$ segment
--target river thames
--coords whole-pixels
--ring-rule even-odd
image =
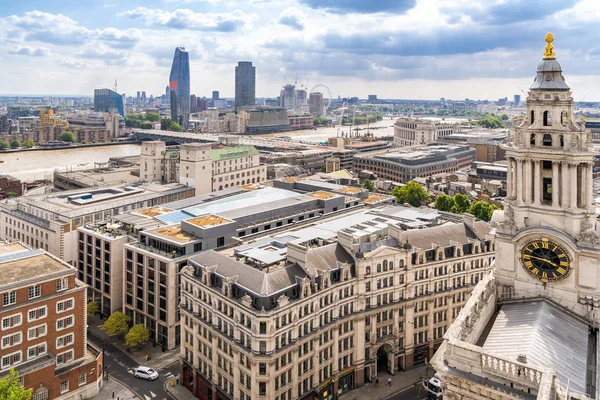
[[[140,155],[140,146],[136,144],[124,144],[121,145],[50,150],[28,151],[0,154],[0,160],[4,161],[0,166],[0,174],[8,174],[24,181],[47,179],[52,180],[54,170],[76,169],[88,169],[93,167],[95,162],[106,162],[112,157],[135,156]],[[337,136],[338,127],[322,127],[315,130],[307,130],[289,131],[266,135],[256,135],[252,137],[264,137],[289,136],[293,141],[311,142],[316,144],[320,142],[326,142],[329,137]],[[393,135],[393,122],[390,118],[370,124],[370,132],[376,137]],[[338,131],[346,134],[350,131],[350,126],[343,126]],[[366,132],[367,125],[359,125],[360,133]]]

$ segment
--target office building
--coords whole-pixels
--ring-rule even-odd
[[[34,250],[20,243],[0,241],[0,292],[3,300],[0,309],[2,344],[0,372],[3,376],[13,367],[19,374],[25,389],[32,389],[32,399],[45,399],[68,400],[95,397],[102,385],[102,352],[88,343],[86,335],[87,318],[86,307],[87,301],[85,284],[75,278],[75,268],[42,250]]]
[[[181,125],[184,131],[188,130],[190,109],[190,82],[189,53],[182,47],[177,47],[174,56],[169,81],[171,113],[171,119]]]
[[[545,52],[527,96],[527,118],[517,123],[505,146],[508,164],[508,191],[504,210],[495,212],[493,218],[497,227],[495,271],[476,286],[470,299],[449,329],[432,363],[442,381],[443,397],[451,399],[492,398],[503,399],[591,399],[600,397],[597,362],[600,290],[598,275],[600,240],[593,196],[591,132],[585,128],[585,121],[574,121],[575,103],[554,52],[552,34],[547,34]]]
[[[10,175],[2,174],[0,177],[0,199],[11,197],[15,197],[22,196],[25,192],[25,183],[14,177]]]
[[[437,211],[400,207],[389,207],[355,213],[310,227],[260,239],[234,249],[234,253],[210,250],[191,257],[181,272],[181,328],[182,384],[202,399],[224,396],[246,399],[255,398],[284,399],[329,399],[361,386],[367,381],[375,382],[382,371],[402,377],[402,371],[425,364],[438,347],[447,328],[467,301],[472,287],[489,273],[493,260],[494,239],[489,225],[466,215],[464,222],[443,221]]]
[[[323,98],[323,93],[319,92],[312,92],[309,96],[309,113],[315,117],[319,117],[325,114]]]
[[[220,99],[220,95],[219,91],[213,91],[212,94],[212,98],[213,102],[214,100],[218,100]]]
[[[289,110],[295,113],[296,112],[297,102],[295,85],[290,84],[286,84],[282,89],[280,93],[280,107],[286,110]]]
[[[373,102],[378,100],[377,95],[368,95],[368,100],[369,102]]]
[[[83,189],[39,195],[25,196],[9,200],[0,200],[0,235],[10,240],[18,240],[34,248],[41,248],[74,265],[77,259],[78,239],[76,232],[77,227],[90,223],[109,220],[120,213],[161,204],[194,196],[194,189],[177,183],[163,185],[147,183],[139,185],[119,185],[90,189]]]
[[[190,113],[194,113],[197,112],[197,99],[196,95],[192,94],[190,97]]]
[[[290,129],[290,124],[287,112],[285,108],[258,107],[256,108],[240,110],[240,113],[244,119],[247,134],[256,134],[282,132]]]
[[[394,137],[393,142],[395,147],[403,147],[427,144],[435,142],[444,137],[460,132],[460,125],[457,123],[449,123],[442,121],[427,119],[398,119],[394,125]]]
[[[139,240],[124,244],[125,254],[124,274],[125,290],[123,303],[124,311],[136,323],[141,323],[148,327],[153,339],[171,349],[180,345],[180,323],[177,311],[181,300],[179,292],[179,272],[191,256],[205,250],[229,247],[244,238],[255,237],[281,229],[286,226],[314,222],[324,215],[358,206],[361,200],[350,195],[329,193],[322,191],[306,194],[284,189],[248,184],[240,188],[229,188],[218,192],[143,210],[139,210],[113,218],[121,226],[110,240],[125,240],[124,236],[135,234]],[[98,226],[96,230],[108,230]]]
[[[367,170],[373,172],[381,179],[404,183],[408,182],[417,177],[425,177],[444,172],[454,172],[470,166],[476,157],[476,150],[464,145],[450,145],[430,144],[430,145],[404,149],[394,149],[385,153],[365,154],[359,154],[354,157],[353,170],[358,171]]]
[[[521,101],[521,95],[517,94],[515,96],[514,94],[514,99],[513,103],[515,103],[512,105],[516,106],[519,106]]]
[[[235,68],[235,108],[247,106],[254,106],[256,102],[256,98],[255,94],[256,88],[256,69],[251,62],[241,61]]]
[[[104,112],[106,113],[115,112],[123,117],[125,116],[123,100],[122,96],[116,92],[109,89],[94,89],[94,111],[99,112]]]

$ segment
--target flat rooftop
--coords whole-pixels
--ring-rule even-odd
[[[186,222],[203,228],[211,226],[216,226],[232,222],[232,221],[222,217],[212,214],[208,214],[210,215],[206,215],[186,220],[184,221]]]
[[[152,183],[144,183],[139,185],[122,185],[99,188],[90,188],[29,196],[23,196],[12,199],[0,201],[0,207],[9,207],[15,203],[20,204],[22,208],[32,207],[36,209],[66,217],[72,218],[118,207],[135,204],[169,194],[181,192],[192,189],[179,183],[164,184]]]
[[[342,188],[337,191],[343,193],[348,194],[356,194],[361,193],[366,189],[356,187],[346,186]]]
[[[168,240],[176,242],[181,244],[185,244],[196,240],[197,238],[193,235],[181,230],[181,225],[177,224],[154,230],[147,232],[154,235],[168,239]]]
[[[387,200],[391,198],[391,197],[380,195],[374,194],[370,194],[367,199],[362,200],[366,203],[370,204],[374,204],[378,202]]]
[[[154,217],[173,211],[172,209],[164,207],[151,207],[153,208],[142,209],[144,210],[139,210],[131,212],[132,214],[144,216],[149,217]]]
[[[63,271],[69,271],[74,269],[70,266],[59,261],[49,255],[42,250],[29,250],[22,246],[10,244],[4,246],[0,244],[0,248],[5,247],[0,252],[0,268],[2,272],[0,275],[0,286],[16,284],[20,282]]]
[[[20,243],[17,242],[11,243],[0,242],[0,256],[1,256],[8,253],[13,253],[19,251],[25,251],[30,250],[24,246]]]
[[[330,199],[335,197],[337,195],[328,192],[320,191],[315,191],[317,192],[308,193],[309,196],[322,200]]]
[[[117,168],[113,167],[109,168],[84,170],[63,172],[57,172],[56,175],[68,180],[77,182],[88,187],[116,185],[126,183],[128,184],[142,182],[140,176],[133,175],[135,171],[139,171],[139,166],[133,167],[123,167]]]

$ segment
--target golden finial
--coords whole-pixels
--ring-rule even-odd
[[[554,59],[555,57],[554,47],[553,47],[552,43],[554,40],[554,35],[551,33],[547,33],[545,36],[545,40],[547,44],[545,48],[544,57],[546,59]]]

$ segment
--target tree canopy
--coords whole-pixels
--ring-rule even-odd
[[[493,116],[488,116],[483,119],[475,121],[472,122],[473,125],[477,125],[490,129],[502,128],[504,126],[501,119],[497,117]]]
[[[170,129],[171,130],[177,132],[181,132],[182,130],[182,126],[176,122],[172,122]]]
[[[494,205],[483,201],[478,201],[473,203],[472,203],[468,211],[469,213],[482,220],[486,221],[490,221],[492,216],[493,212],[499,208]]]
[[[87,303],[87,315],[89,316],[93,316],[98,313],[99,309],[98,303],[94,301],[91,301]]]
[[[456,213],[461,214],[467,212],[471,204],[470,200],[469,199],[466,195],[462,194],[456,194],[454,196],[455,208],[450,211]]]
[[[3,140],[0,140],[0,150],[5,150],[9,148],[9,143]]]
[[[324,125],[328,125],[330,121],[329,119],[320,117],[315,117],[313,120],[313,125],[320,126]]]
[[[149,338],[149,331],[144,325],[140,324],[135,324],[129,331],[125,336],[125,340],[126,346],[131,347],[135,347],[142,344],[148,342]]]
[[[433,206],[438,210],[445,212],[451,212],[451,211],[456,205],[454,198],[445,194],[440,194],[436,199]]]
[[[396,197],[397,202],[401,204],[408,203],[415,207],[419,207],[423,201],[430,201],[430,198],[425,190],[423,186],[414,181],[411,181],[401,187],[395,187],[392,192],[392,195]]]
[[[10,142],[10,146],[12,149],[16,149],[20,147],[21,145],[18,139],[14,139]]]
[[[66,142],[74,143],[76,139],[74,133],[70,131],[65,131],[59,136],[59,140]]]
[[[364,179],[362,183],[362,186],[367,189],[371,192],[375,191],[375,187],[371,180],[368,179]]]
[[[146,112],[146,120],[152,122],[159,122],[160,120],[160,115],[157,113],[152,112],[148,112],[147,114]]]
[[[115,336],[127,333],[129,329],[129,325],[130,317],[125,315],[121,312],[115,312],[109,317],[101,327],[107,334],[111,336]]]
[[[18,372],[13,369],[11,369],[7,375],[0,379],[0,399],[15,400],[31,400],[32,394],[32,389],[26,389],[23,387],[21,385]]]
[[[31,148],[35,146],[35,142],[32,140],[27,140],[23,142],[22,145],[27,148]]]

